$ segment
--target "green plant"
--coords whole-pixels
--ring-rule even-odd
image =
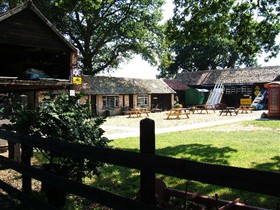
[[[178,103],[177,102],[174,106],[174,108],[182,108],[183,107],[182,104]]]
[[[15,114],[9,119],[13,124],[6,126],[6,127],[19,133],[27,135],[38,136],[44,137],[48,141],[55,141],[57,140],[99,147],[107,147],[109,140],[105,137],[103,137],[104,130],[99,127],[106,120],[103,118],[96,118],[92,119],[88,108],[88,104],[79,104],[80,95],[70,97],[65,94],[62,94],[50,99],[44,100],[37,110],[29,110],[18,104],[15,106]],[[72,180],[81,182],[84,177],[88,177],[99,173],[99,167],[102,166],[102,163],[82,159],[74,158],[58,153],[37,149],[44,156],[46,160],[44,164],[48,164],[48,169],[55,173],[68,178]]]

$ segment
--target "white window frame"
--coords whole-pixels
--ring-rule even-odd
[[[102,105],[103,110],[107,109],[108,108],[115,108],[119,106],[119,96],[109,95],[105,95],[107,96],[102,96],[102,101],[103,107]]]
[[[138,107],[143,106],[148,106],[148,95],[146,94],[140,94],[142,95],[137,95],[137,106],[140,106]]]

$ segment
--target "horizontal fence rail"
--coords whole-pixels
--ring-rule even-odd
[[[280,173],[241,168],[219,165],[201,163],[193,161],[155,155],[154,122],[147,118],[140,122],[140,152],[132,152],[109,148],[101,148],[66,142],[57,140],[53,141],[39,137],[29,136],[24,136],[11,132],[0,130],[0,138],[4,139],[13,144],[18,144],[25,145],[27,152],[33,148],[38,148],[64,154],[73,157],[86,159],[140,170],[140,198],[140,202],[126,198],[101,190],[65,179],[54,175],[37,168],[22,164],[0,156],[0,163],[21,173],[25,176],[34,178],[64,189],[69,192],[115,209],[121,209],[130,207],[136,209],[163,209],[154,205],[154,189],[155,183],[154,179],[156,173],[191,180],[227,187],[235,188],[248,191],[280,197]],[[0,187],[7,187],[0,181]]]

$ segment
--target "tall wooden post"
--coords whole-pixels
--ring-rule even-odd
[[[31,166],[31,158],[33,154],[33,148],[25,145],[23,144],[21,144],[21,148],[22,152],[21,153],[21,157],[22,163],[26,165],[27,166]],[[22,188],[23,192],[30,194],[32,189],[31,178],[29,176],[23,175],[22,176]]]
[[[22,163],[26,165],[27,166],[31,166],[31,161],[32,153],[32,147],[26,146],[23,141],[23,144],[21,144],[21,159]],[[32,186],[31,185],[31,178],[25,175],[22,175],[22,188],[23,192],[27,193],[31,193]],[[20,102],[23,108],[27,108],[28,104],[28,99],[27,95],[20,95]]]
[[[146,118],[140,121],[140,151],[142,158],[142,165],[140,177],[140,201],[147,204],[155,204],[155,174],[149,164],[149,161],[146,155],[155,155],[155,121],[148,118]]]

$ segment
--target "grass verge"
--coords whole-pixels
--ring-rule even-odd
[[[256,121],[251,121],[241,122],[232,125],[244,127],[253,126],[253,128],[248,130],[228,131],[223,131],[222,129],[214,130],[207,130],[203,129],[162,134],[156,136],[156,154],[159,155],[187,159],[202,162],[262,170],[280,172],[280,121]],[[248,192],[241,191],[237,189],[231,189],[197,182],[190,180],[185,180],[159,175],[164,180],[168,187],[182,190],[186,189],[191,192],[202,192],[202,194],[212,196],[218,194],[221,199],[232,200],[237,198],[241,198],[241,202],[247,203],[247,204],[271,209],[275,209],[279,198]],[[116,166],[108,165],[102,169],[100,177],[95,179],[92,184],[97,187],[104,189],[117,194],[132,198],[136,197],[139,187],[139,171]],[[111,142],[111,146],[120,149],[139,152],[139,137],[120,139]]]

